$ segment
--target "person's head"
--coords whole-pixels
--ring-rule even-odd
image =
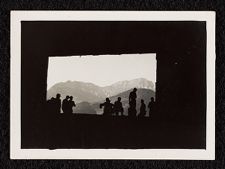
[[[154,97],[151,97],[151,101],[154,102]]]
[[[121,97],[118,97],[118,101],[121,101]]]
[[[137,88],[134,88],[133,91],[136,92],[137,90]]]
[[[68,97],[71,99],[69,100],[73,100],[73,96]]]
[[[66,98],[67,99],[69,99],[71,97],[67,95]]]
[[[144,103],[144,101],[145,100],[141,99],[141,103]]]
[[[106,102],[110,103],[108,102],[110,102],[109,98],[106,98]]]
[[[56,96],[57,99],[58,97],[58,99],[62,96],[58,93]]]

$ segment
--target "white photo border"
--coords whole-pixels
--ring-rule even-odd
[[[157,159],[161,160],[165,159],[178,160],[215,160],[215,62],[216,58],[215,49],[215,17],[216,15],[214,11],[11,11],[10,40],[11,67],[10,74],[10,158],[13,159],[125,159],[144,160]],[[128,149],[129,150],[121,149],[58,149],[54,150],[42,149],[21,149],[21,21],[206,21],[207,37],[207,50],[206,54],[207,78],[207,101],[206,124],[206,149],[138,149],[134,150]]]

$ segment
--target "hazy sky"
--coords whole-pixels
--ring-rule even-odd
[[[129,80],[137,78],[145,78],[151,81],[156,82],[156,54],[124,54],[122,55],[100,55],[96,56],[88,55],[84,56],[58,57],[49,57],[48,74],[47,82],[48,84],[48,89],[58,82],[65,82],[69,80],[73,81],[77,81],[90,82],[100,86],[105,86],[110,85],[116,82],[124,80]]]

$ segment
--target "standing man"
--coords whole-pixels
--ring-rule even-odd
[[[151,100],[148,105],[149,111],[149,116],[150,118],[150,114],[154,113],[152,114],[154,114],[155,108],[155,102],[154,97],[151,97]]]
[[[73,113],[73,107],[76,107],[76,105],[74,101],[73,100],[73,96],[71,96],[69,97],[68,106],[69,104],[68,108],[68,112],[69,114]]]
[[[118,116],[120,112],[122,117],[123,115],[124,109],[123,108],[121,100],[121,96],[120,98],[119,96],[117,101],[115,101],[114,106],[114,112],[116,116]]]
[[[135,87],[131,93],[130,91],[129,98],[129,103],[130,107],[128,109],[128,116],[133,116],[131,117],[136,116],[137,113],[136,108],[136,102],[137,94],[136,93],[137,89]]]
[[[143,99],[141,99],[141,101],[140,114],[137,116],[141,117],[144,117],[146,114],[146,106]]]
[[[69,100],[68,102],[69,96],[67,95],[65,99],[64,99],[62,103],[62,107],[63,113],[64,113],[68,114],[69,104]]]
[[[56,96],[56,98],[54,100],[55,109],[57,113],[61,113],[61,98],[60,100],[61,95],[58,93]]]
[[[113,111],[113,104],[111,103],[110,102],[109,98],[106,98],[106,102],[102,103],[101,105],[100,103],[100,107],[101,109],[103,105],[104,106],[103,113],[103,115],[109,116],[112,115]]]

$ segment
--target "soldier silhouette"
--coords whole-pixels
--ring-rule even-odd
[[[76,107],[76,105],[74,101],[73,100],[73,96],[71,96],[69,97],[68,106],[68,112],[69,114],[73,113],[73,107]]]
[[[141,99],[141,101],[140,114],[137,116],[141,117],[144,117],[146,114],[146,106],[143,99]]]
[[[63,100],[62,105],[62,107],[63,113],[67,113],[68,115],[69,107],[69,99],[68,101],[69,97],[70,96],[65,96],[67,97]]]
[[[112,115],[113,111],[113,105],[114,104],[110,103],[109,97],[108,99],[107,97],[105,102],[100,104],[100,108],[102,108],[104,105],[103,114],[104,115],[108,115],[106,116]]]
[[[150,118],[150,114],[154,114],[155,108],[155,102],[154,97],[151,97],[151,100],[148,105],[149,111],[149,116]]]
[[[137,113],[136,108],[136,100],[137,96],[136,93],[137,89],[135,87],[131,93],[130,91],[129,98],[129,105],[128,112],[128,116],[136,116]]]
[[[61,98],[60,100],[61,95],[58,93],[56,96],[56,97],[53,102],[54,102],[54,106],[55,110],[57,113],[61,113]]]
[[[122,117],[123,115],[124,109],[123,108],[121,100],[121,96],[120,98],[119,96],[117,101],[115,101],[114,106],[114,112],[116,116],[118,116],[120,112]]]

